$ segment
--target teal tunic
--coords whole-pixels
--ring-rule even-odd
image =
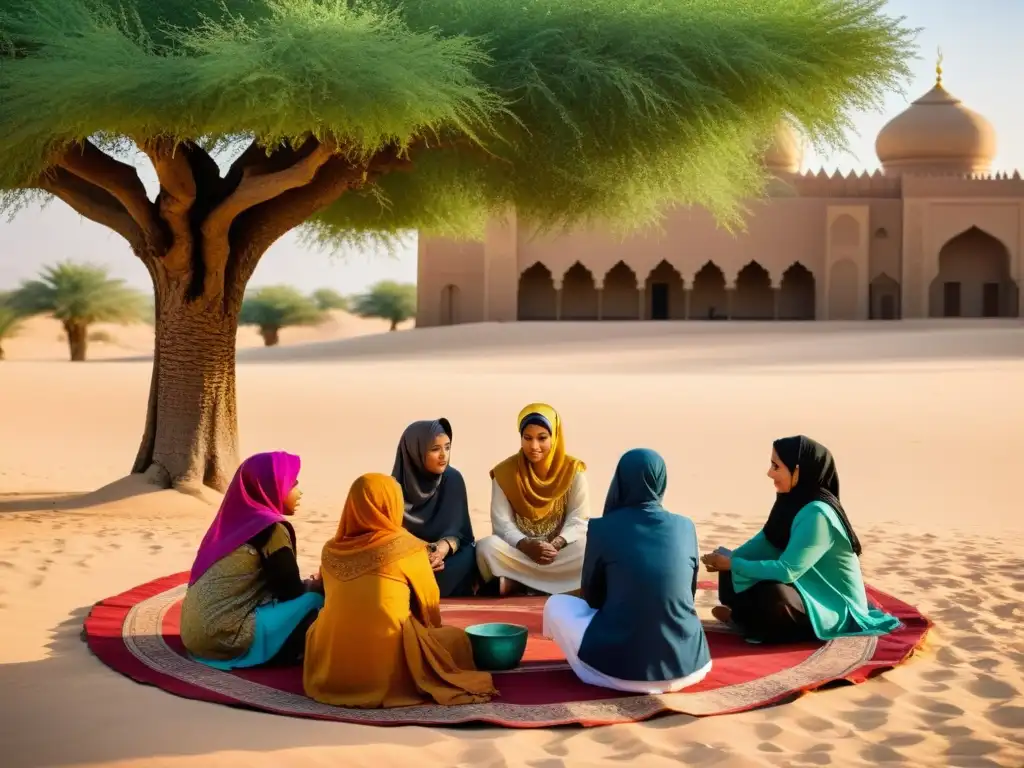
[[[793,585],[800,594],[816,636],[825,641],[845,636],[886,634],[901,626],[898,619],[869,605],[858,558],[854,553],[848,537],[835,511],[825,502],[813,501],[802,507],[794,519],[788,547],[780,553],[761,532],[733,552],[731,560],[732,580],[736,592],[743,592],[759,581],[773,581]]]

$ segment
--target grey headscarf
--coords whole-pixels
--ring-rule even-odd
[[[446,418],[413,422],[404,431],[397,449],[392,475],[402,487],[405,506],[403,526],[411,533],[424,541],[433,542],[451,536],[459,539],[461,544],[468,544],[474,541],[469,515],[468,503],[464,481],[460,473],[449,465],[440,476],[425,469],[425,457],[433,441],[442,433],[452,438],[451,424]]]

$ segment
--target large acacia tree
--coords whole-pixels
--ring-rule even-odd
[[[150,272],[155,293],[156,338],[148,417],[134,469],[161,483],[225,485],[237,462],[234,348],[238,317],[247,281],[270,244],[300,224],[323,243],[417,230],[465,237],[478,234],[486,217],[513,208],[540,226],[584,225],[599,219],[629,228],[651,223],[671,203],[707,206],[726,222],[739,220],[738,201],[759,192],[763,176],[756,159],[780,119],[790,119],[814,141],[839,142],[851,111],[878,105],[885,90],[903,81],[914,32],[884,12],[883,0],[268,0],[5,0],[0,15],[0,181],[9,208],[37,195],[57,197],[84,216],[119,233]],[[138,152],[149,159],[159,180],[159,194],[150,199],[132,161]]]

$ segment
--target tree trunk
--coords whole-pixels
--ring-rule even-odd
[[[87,336],[88,326],[83,323],[67,321],[63,323],[69,345],[70,361],[86,361],[88,339]]]
[[[154,361],[145,431],[133,469],[134,473],[145,473],[152,482],[186,491],[205,485],[220,491],[225,490],[239,463],[235,373],[235,350],[240,304],[229,304],[222,312],[203,307],[203,299],[190,303],[183,290],[174,290],[162,297],[158,288]]]
[[[261,326],[260,331],[266,347],[279,345],[279,328],[274,326]]]
[[[0,344],[0,361],[4,360],[5,358],[5,353],[2,344]]]
[[[390,326],[389,330],[393,332],[397,330],[398,322],[397,320],[393,319],[392,318],[390,322]]]

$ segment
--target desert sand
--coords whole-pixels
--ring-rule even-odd
[[[122,476],[130,466],[142,428],[150,372],[145,359],[84,364],[20,361],[12,340],[9,363],[0,363],[0,692],[0,763],[7,768],[55,766],[318,766],[615,766],[879,766],[1024,766],[1024,517],[1019,486],[1024,467],[1024,327],[1019,322],[868,324],[508,324],[422,330],[240,350],[238,378],[242,451],[284,449],[302,454],[305,497],[296,522],[304,571],[312,571],[320,544],[333,533],[350,479],[365,471],[390,471],[399,434],[408,421],[445,415],[454,424],[453,461],[467,479],[477,534],[488,533],[488,467],[517,448],[515,415],[525,402],[547,400],[562,412],[570,451],[588,461],[592,494],[601,501],[620,453],[641,445],[660,450],[669,464],[668,508],[694,517],[705,548],[738,544],[760,526],[773,498],[765,473],[773,437],[806,432],[831,447],[840,466],[844,503],[865,544],[863,563],[868,582],[916,604],[937,623],[927,647],[909,663],[865,684],[824,691],[769,709],[702,720],[677,715],[625,727],[543,730],[375,728],[276,717],[186,700],[126,680],[94,659],[80,639],[82,622],[93,602],[158,576],[186,569],[214,510],[205,503],[167,490],[132,496],[133,482],[82,495]]]

